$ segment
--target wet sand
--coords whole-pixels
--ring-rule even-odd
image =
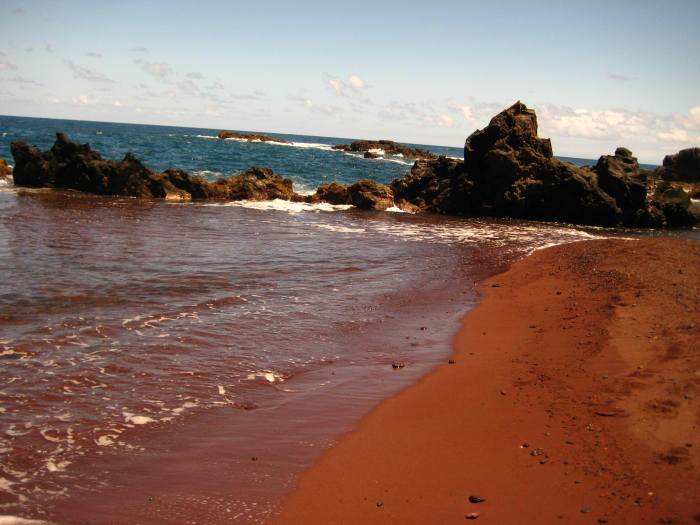
[[[480,523],[694,523],[700,520],[700,254],[699,242],[655,239],[586,241],[538,251],[482,285],[483,301],[467,315],[456,339],[452,364],[445,363],[414,386],[382,403],[308,471],[283,506],[273,524],[465,523],[473,512]],[[471,504],[468,496],[479,496],[486,501]]]

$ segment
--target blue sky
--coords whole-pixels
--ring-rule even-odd
[[[0,4],[0,114],[115,121],[367,138],[390,138],[409,142],[461,146],[469,133],[486,124],[492,115],[519,99],[538,111],[541,136],[551,136],[556,154],[592,158],[625,144],[645,162],[658,162],[669,152],[700,144],[700,1],[501,1],[369,2],[191,2],[121,2],[3,0]]]

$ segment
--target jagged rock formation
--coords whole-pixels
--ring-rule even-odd
[[[646,176],[629,150],[619,147],[614,156],[602,156],[594,168],[582,168],[554,158],[550,140],[537,137],[537,119],[534,111],[519,102],[494,117],[486,128],[475,132],[466,139],[463,162],[444,158],[416,162],[410,174],[393,182],[392,187],[398,205],[432,212],[470,216],[501,216],[607,226],[623,225],[644,227],[687,226],[689,213],[684,215],[682,211],[684,204],[678,197],[666,196],[667,189],[649,198],[652,188],[647,186]],[[673,201],[673,207],[661,203],[669,199]]]
[[[372,180],[360,180],[349,186],[336,183],[332,183],[320,186],[314,195],[310,197],[311,202],[327,202],[331,204],[341,205],[345,205],[349,204],[361,209],[366,209],[385,210],[390,207],[394,206],[393,193],[390,187]]]
[[[241,174],[212,182],[176,169],[169,169],[162,173],[153,171],[144,166],[133,154],[129,153],[120,161],[104,159],[87,144],[76,145],[64,134],[58,133],[55,143],[49,151],[42,151],[21,141],[12,142],[11,149],[15,160],[14,181],[17,186],[67,188],[95,194],[178,200],[220,199],[225,200],[265,200],[278,198],[290,200],[295,196],[291,181],[273,173],[269,168],[250,168]]]
[[[673,155],[667,155],[663,161],[663,165],[656,170],[656,175],[665,180],[669,181],[700,182],[700,148],[696,147],[682,150]]]
[[[264,142],[274,142],[288,144],[291,143],[284,139],[261,134],[248,134],[225,130],[221,130],[218,134],[218,139],[233,139],[251,142],[255,141]]]
[[[374,151],[380,150],[389,155],[402,155],[406,158],[414,160],[427,159],[434,159],[438,157],[431,152],[418,148],[411,148],[403,144],[388,140],[369,141],[365,140],[355,141],[350,144],[344,144],[333,146],[333,149],[352,152],[365,153],[365,158],[377,158],[380,156]]]

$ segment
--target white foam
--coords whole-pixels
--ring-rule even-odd
[[[248,374],[246,380],[254,380],[260,378],[265,380],[270,383],[283,382],[285,379],[283,375],[277,372],[269,370],[263,370]]]
[[[126,422],[131,423],[135,425],[143,425],[156,422],[156,420],[148,416],[139,415],[135,415],[132,413],[126,412],[122,412]]]
[[[63,461],[55,462],[53,458],[49,458],[45,463],[46,469],[50,472],[60,472],[65,471],[65,469],[73,462],[69,461]]]
[[[241,207],[262,210],[270,210],[283,211],[292,214],[306,212],[330,212],[346,210],[353,207],[350,205],[333,205],[325,202],[312,204],[310,203],[288,201],[280,199],[276,199],[271,201],[250,201],[246,200],[223,203],[213,203],[203,204],[203,206],[224,206]]]
[[[217,385],[219,395],[223,395],[222,396],[226,394],[226,390],[224,386],[220,385]]]
[[[16,516],[8,515],[0,515],[0,525],[50,525],[50,523],[45,521],[39,520],[29,519]]]
[[[366,232],[366,228],[358,228],[360,227],[355,228],[346,226],[327,224],[315,224],[316,227],[327,230],[342,233],[361,233]]]
[[[95,443],[99,446],[109,446],[113,444],[114,444],[114,439],[118,439],[118,435],[103,435],[98,437],[95,441]]]
[[[193,136],[197,138],[210,139],[217,139],[218,141],[218,136],[214,136],[197,134]],[[189,135],[183,135],[186,137]]]
[[[340,151],[333,149],[333,145],[321,143],[310,143],[296,142],[286,143],[276,142],[272,144],[281,146],[292,147],[306,149],[316,149],[324,151]]]

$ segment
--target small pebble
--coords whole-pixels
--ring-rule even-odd
[[[608,521],[607,517],[602,517],[598,519],[598,523],[601,524],[607,524],[608,522]]]
[[[384,504],[383,501],[377,501],[376,504],[377,507],[383,507]]]
[[[500,391],[500,393],[503,397],[504,396],[507,394],[506,391]]]
[[[455,364],[456,362],[455,360],[451,359],[448,362],[448,364]]]
[[[477,495],[472,495],[468,498],[471,503],[480,503],[485,501],[485,499]]]
[[[586,514],[584,513],[589,513],[590,511],[591,510],[587,507],[582,507],[580,510],[580,512]]]
[[[467,515],[466,514],[466,519],[471,520],[476,520],[480,515],[480,513],[476,512],[474,512]]]
[[[392,368],[395,369],[401,369],[405,367],[405,364],[402,362],[396,362],[392,363]]]
[[[529,443],[526,442],[522,444],[521,447],[523,448],[527,448],[529,447]]]
[[[257,456],[253,456],[252,458],[251,456],[251,461],[255,462],[256,460],[257,462],[258,458]]]

